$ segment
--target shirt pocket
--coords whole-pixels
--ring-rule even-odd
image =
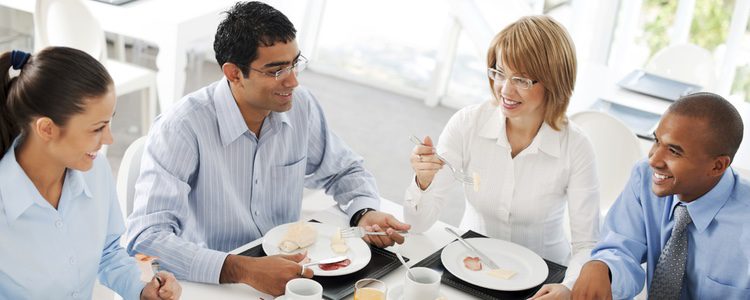
[[[274,166],[271,169],[271,178],[277,183],[285,185],[293,184],[302,188],[305,176],[306,156],[304,156],[301,158],[285,164]]]
[[[715,280],[708,276],[703,278],[704,287],[700,289],[703,290],[699,293],[701,294],[700,299],[750,299],[750,288],[738,287],[727,284],[721,283]]]
[[[301,207],[307,157],[306,156],[286,164],[271,167],[271,182],[268,182],[270,188],[269,191],[273,198],[272,202],[273,216],[275,223],[279,224],[286,223],[298,220]]]

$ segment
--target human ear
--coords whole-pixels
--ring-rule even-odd
[[[721,155],[713,159],[713,166],[710,172],[710,175],[715,176],[722,176],[725,170],[729,167],[731,162],[731,158],[727,155]]]
[[[240,79],[244,78],[244,76],[241,71],[239,67],[235,64],[231,63],[224,63],[222,66],[222,71],[224,75],[231,83],[238,84],[240,80]]]
[[[61,131],[59,127],[54,123],[54,121],[47,117],[40,117],[33,121],[32,130],[33,134],[35,134],[39,137],[46,142],[53,140],[59,136]]]

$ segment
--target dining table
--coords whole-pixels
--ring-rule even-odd
[[[457,239],[445,230],[446,226],[461,234],[467,232],[438,220],[430,229],[422,233],[408,233],[403,244],[398,244],[384,249],[392,252],[397,251],[404,256],[410,259],[407,263],[411,267]],[[274,299],[273,296],[263,293],[246,284],[209,284],[190,282],[181,282],[183,288],[182,299],[190,300],[195,299],[211,299],[234,300],[261,299],[265,300]],[[318,211],[310,211],[301,216],[301,220],[313,220],[343,228],[348,227],[348,220],[345,213],[341,211],[337,205],[332,206]],[[403,265],[379,279],[386,284],[388,289],[402,288],[407,270]],[[440,295],[445,299],[476,299],[476,297],[445,284],[441,282],[440,289]],[[403,206],[387,199],[382,199],[380,210],[391,214],[403,221]],[[239,254],[262,243],[262,237],[244,245],[230,252],[230,254]],[[351,295],[344,299],[353,299]]]

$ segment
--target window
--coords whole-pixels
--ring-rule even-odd
[[[747,102],[750,102],[750,25],[748,25],[741,39],[740,51],[740,55],[735,56],[738,66],[736,70],[736,74],[731,89],[732,96],[738,99],[742,99]]]
[[[446,95],[441,104],[450,107],[458,108],[477,103],[484,102],[491,98],[491,93],[486,74],[486,56],[479,56],[484,53],[476,50],[480,48],[466,36],[463,32],[460,36]]]
[[[428,90],[436,64],[436,56],[443,29],[447,26],[449,19],[443,1],[416,0],[410,1],[385,0],[379,1],[360,1],[328,0],[326,5],[321,24],[316,57],[311,67],[319,71],[353,80],[381,86],[387,89],[395,89],[420,98]]]

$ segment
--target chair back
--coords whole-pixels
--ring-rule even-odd
[[[124,154],[118,171],[116,189],[121,208],[125,218],[133,211],[133,207],[135,192],[135,187],[136,181],[140,173],[141,160],[146,140],[146,136],[142,136],[134,141],[126,150]]]
[[[34,16],[35,46],[35,52],[49,46],[65,46],[82,50],[103,63],[106,61],[106,41],[103,30],[99,22],[84,3],[80,0],[37,0]]]
[[[636,162],[643,158],[638,137],[619,120],[605,113],[597,111],[586,111],[573,114],[570,118],[586,135],[592,143],[596,160],[597,170],[600,186],[600,208],[603,217],[607,211],[623,190],[630,176],[631,171]]]
[[[650,59],[645,68],[646,71],[664,77],[688,83],[697,84],[703,87],[703,90],[711,91],[715,89],[715,85],[717,80],[716,63],[711,53],[705,49],[693,44],[686,43],[682,44],[672,45],[661,49]]]

